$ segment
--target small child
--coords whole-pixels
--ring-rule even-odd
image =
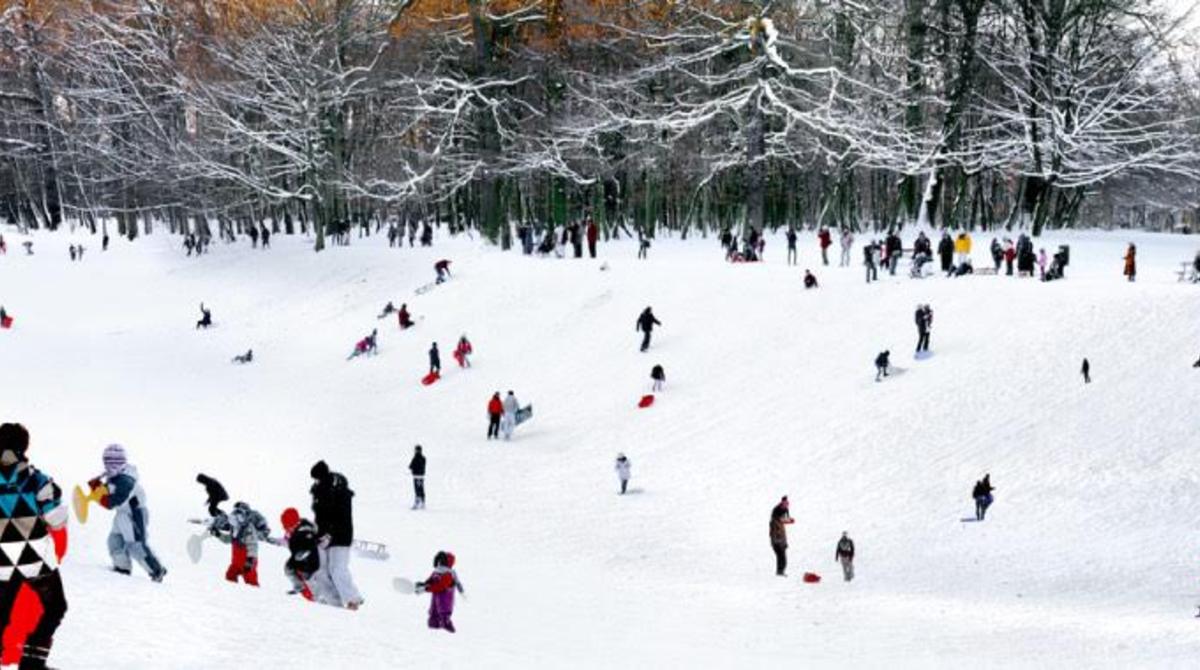
[[[890,376],[888,372],[890,351],[886,350],[878,355],[875,360],[875,365],[877,369],[877,375],[875,381],[880,381],[882,377]]]
[[[226,573],[226,580],[236,583],[240,577],[247,585],[258,586],[257,566],[258,542],[269,538],[270,530],[265,518],[246,503],[238,501],[234,506],[232,512],[223,519],[219,517],[214,519],[210,531],[213,536],[232,546],[231,561]]]
[[[460,338],[452,355],[462,368],[470,368],[469,355],[473,353],[472,345],[464,333]]]
[[[312,577],[320,567],[319,550],[316,525],[307,519],[303,519],[295,508],[288,508],[281,514],[281,522],[284,532],[284,537],[271,543],[284,545],[288,548],[290,555],[284,566],[284,572],[292,586],[289,595],[300,594],[307,600],[311,601],[315,599],[310,586]]]
[[[652,388],[653,392],[660,392],[663,388],[665,381],[665,373],[663,367],[658,364],[653,366],[651,373],[651,377],[653,381],[653,386]]]
[[[626,494],[628,482],[631,476],[630,467],[631,469],[631,463],[623,453],[619,453],[615,465],[615,471],[617,472],[620,483],[620,494]]]
[[[432,629],[442,629],[452,633],[457,632],[451,620],[453,613],[455,594],[464,592],[461,582],[453,568],[456,558],[451,552],[439,551],[433,559],[434,570],[427,580],[416,584],[417,592],[430,593],[432,597],[429,612],[428,627]]]
[[[810,271],[806,269],[804,279],[804,285],[805,289],[812,289],[818,287],[818,283],[816,278]]]

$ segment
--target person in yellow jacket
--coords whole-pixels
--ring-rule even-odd
[[[972,243],[970,236],[965,232],[959,234],[955,241],[955,250],[957,257],[956,264],[959,265],[969,261]]]

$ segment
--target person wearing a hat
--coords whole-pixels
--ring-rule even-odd
[[[0,498],[12,501],[11,505],[0,506],[0,520],[6,531],[3,536],[4,548],[0,553],[6,560],[0,566],[0,640],[13,617],[12,612],[22,587],[27,586],[38,596],[43,612],[38,623],[25,639],[19,668],[35,670],[44,669],[51,649],[53,636],[65,615],[67,606],[59,566],[61,555],[55,535],[64,536],[61,551],[65,551],[65,529],[68,518],[67,506],[63,504],[61,490],[52,479],[31,465],[26,456],[30,435],[21,424],[6,423],[0,426]]]
[[[364,602],[349,571],[350,552],[353,539],[352,500],[354,493],[349,487],[346,478],[340,473],[332,472],[324,461],[319,461],[309,470],[314,483],[311,488],[312,504],[319,541],[321,571],[313,578],[318,584],[318,590],[329,604],[333,604],[355,610]]]
[[[457,632],[451,619],[454,606],[455,592],[462,593],[463,587],[454,568],[456,560],[454,554],[440,550],[434,557],[434,571],[425,581],[417,583],[415,587],[418,593],[424,592],[432,594],[427,626],[432,629],[442,629],[452,633]]]
[[[316,525],[307,519],[303,519],[295,508],[286,508],[281,516],[281,523],[284,533],[283,540],[273,542],[287,547],[290,555],[284,566],[284,572],[292,586],[289,595],[299,593],[306,599],[311,601],[315,599],[312,580],[320,568],[320,559]]]
[[[103,489],[98,503],[104,508],[114,511],[113,525],[108,538],[108,547],[114,571],[127,575],[131,574],[133,561],[138,562],[155,582],[161,582],[167,571],[160,563],[148,544],[148,510],[145,493],[140,483],[137,469],[128,462],[125,450],[120,444],[112,444],[105,448],[102,457],[104,473],[88,482],[92,490]]]
[[[776,561],[776,575],[786,577],[787,558],[786,554],[787,546],[786,526],[794,522],[790,515],[788,498],[785,494],[777,505],[772,510],[769,529],[769,534]]]
[[[623,453],[619,453],[616,460],[615,467],[620,483],[620,492],[622,495],[626,493],[628,483],[631,476],[631,462]]]

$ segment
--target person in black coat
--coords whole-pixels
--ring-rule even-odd
[[[944,233],[938,245],[938,252],[940,260],[942,272],[950,272],[952,266],[954,250],[954,243],[948,233]]]
[[[314,483],[310,490],[321,555],[322,573],[318,590],[327,602],[352,609],[356,609],[364,602],[349,572],[350,549],[354,538],[352,503],[354,492],[349,488],[347,479],[340,473],[332,472],[324,461],[319,461],[309,470]]]
[[[436,343],[435,341],[429,351],[430,375],[435,373],[440,374],[440,354]]]
[[[892,232],[887,237],[885,242],[887,251],[887,261],[889,273],[895,276],[898,263],[902,256],[902,240],[898,234]]]
[[[976,506],[976,517],[977,521],[983,521],[985,516],[986,511],[993,501],[992,491],[995,490],[990,483],[990,474],[986,474],[982,480],[977,481],[973,489],[972,493]]]
[[[416,445],[414,451],[414,455],[409,464],[409,469],[413,479],[415,498],[412,509],[423,509],[425,505],[424,477],[426,470],[426,460],[422,452],[422,446]]]
[[[876,382],[880,381],[882,377],[886,377],[889,376],[888,370],[889,364],[890,351],[885,350],[876,356],[875,363],[877,370]]]
[[[200,472],[196,477],[196,481],[202,485],[205,489],[207,498],[206,503],[210,516],[216,518],[225,514],[219,507],[220,503],[228,500],[229,496],[219,481]]]
[[[1085,383],[1090,383],[1090,363],[1086,357],[1082,360],[1081,373],[1084,379]]]
[[[652,330],[655,325],[662,325],[652,313],[651,307],[646,307],[637,320],[636,329],[643,332],[643,338],[641,346],[641,351],[646,352],[650,344]]]
[[[211,311],[205,307],[203,303],[200,304],[200,309],[202,313],[202,318],[197,322],[196,327],[197,329],[210,327],[212,324],[212,320]]]
[[[288,507],[280,518],[285,534],[285,541],[290,555],[285,564],[285,573],[293,587],[289,594],[302,593],[306,599],[313,600],[315,596],[312,592],[310,582],[320,568],[320,551],[316,525],[311,521],[301,518],[297,510]]]

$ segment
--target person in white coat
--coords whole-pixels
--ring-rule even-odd
[[[615,470],[618,476],[620,483],[620,494],[625,494],[627,490],[627,486],[631,475],[631,464],[629,460],[623,453],[619,453],[615,463]]]
[[[139,481],[136,468],[128,463],[125,451],[121,445],[113,444],[105,449],[102,457],[105,473],[89,482],[93,490],[103,488],[104,492],[99,501],[100,506],[114,511],[113,525],[107,541],[114,571],[127,575],[131,573],[132,562],[136,561],[143,567],[153,581],[160,582],[167,572],[148,545],[148,526],[149,516],[145,493]]]
[[[503,402],[503,413],[500,427],[505,440],[509,440],[515,428],[516,422],[516,416],[519,409],[519,403],[512,390],[509,390],[506,397]]]

